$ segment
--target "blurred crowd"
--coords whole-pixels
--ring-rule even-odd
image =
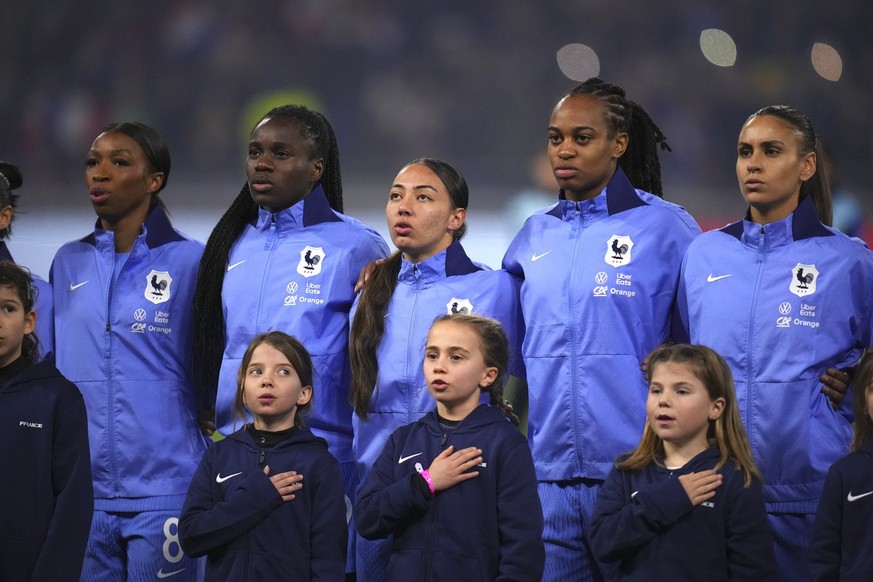
[[[7,81],[0,85],[0,158],[17,160],[33,184],[80,183],[81,153],[105,122],[138,118],[159,128],[173,151],[174,173],[207,183],[240,181],[246,132],[253,120],[278,102],[297,101],[326,111],[337,129],[346,180],[382,184],[399,163],[424,154],[451,160],[465,173],[486,207],[501,207],[509,195],[529,185],[528,160],[546,140],[543,121],[556,96],[576,82],[561,74],[555,53],[569,43],[584,43],[598,54],[601,77],[620,83],[648,109],[667,136],[674,153],[663,156],[666,197],[684,204],[695,214],[734,215],[739,207],[733,168],[736,131],[750,110],[784,101],[809,113],[839,166],[842,185],[865,201],[873,112],[869,102],[872,81],[865,71],[873,51],[873,5],[858,0],[828,4],[821,2],[615,2],[600,0],[488,0],[479,2],[397,3],[384,0],[266,0],[255,3],[216,3],[205,0],[160,1],[137,3],[57,1],[48,10],[40,2],[1,1],[4,33],[0,39],[0,66]],[[715,67],[702,56],[699,45],[700,31],[716,27],[730,34],[738,47],[735,67]],[[814,42],[827,42],[843,56],[843,75],[837,83],[818,77],[809,61]]]

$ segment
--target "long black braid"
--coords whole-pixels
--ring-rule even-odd
[[[192,367],[197,390],[201,418],[213,419],[221,360],[226,344],[226,333],[222,302],[222,288],[229,252],[246,225],[256,218],[258,210],[246,183],[214,228],[207,242],[199,268],[194,306],[194,351]],[[323,114],[299,105],[284,105],[273,109],[263,116],[257,125],[266,118],[288,120],[294,123],[309,146],[312,159],[323,158],[323,169],[320,182],[331,208],[338,212],[343,210],[343,196],[338,147],[333,129]]]
[[[614,133],[628,133],[628,147],[619,160],[619,164],[634,186],[663,198],[661,178],[661,169],[658,154],[658,145],[662,150],[672,151],[664,135],[645,110],[638,104],[626,98],[625,92],[621,87],[593,77],[573,88],[564,96],[581,95],[589,95],[597,97],[605,104],[607,123]]]

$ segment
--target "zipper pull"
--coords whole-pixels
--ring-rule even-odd
[[[445,446],[447,441],[448,435],[448,433],[444,433],[441,439],[440,444],[441,449],[446,447]]]
[[[765,249],[765,229],[764,225],[761,225],[759,241],[758,242],[758,253],[757,262],[762,262]]]
[[[263,466],[265,462],[266,452],[266,450],[261,450],[259,457],[258,464],[259,466]]]

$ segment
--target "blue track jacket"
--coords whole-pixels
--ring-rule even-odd
[[[301,201],[287,209],[273,214],[261,208],[255,223],[246,226],[231,249],[222,290],[227,341],[220,372],[216,409],[216,421],[219,431],[226,435],[233,432],[235,423],[233,404],[237,388],[237,374],[243,355],[255,334],[277,329],[293,335],[305,345],[313,360],[315,405],[309,422],[313,432],[327,440],[334,455],[342,463],[352,461],[352,409],[348,400],[350,369],[348,358],[349,315],[355,295],[353,289],[361,269],[369,262],[387,255],[387,246],[376,232],[357,220],[332,210],[322,189],[320,185]]]
[[[436,317],[465,309],[470,313],[490,317],[499,321],[508,337],[510,348],[510,373],[518,377],[525,376],[520,354],[523,324],[518,298],[520,280],[503,270],[493,271],[478,266],[469,259],[459,241],[455,241],[445,250],[415,265],[403,258],[397,284],[387,309],[384,335],[377,351],[379,366],[376,388],[372,396],[367,420],[353,417],[355,435],[354,446],[360,477],[364,477],[380,454],[388,438],[393,431],[420,418],[434,408],[435,403],[428,390],[422,367],[427,336],[430,327]]]
[[[179,532],[182,547],[186,554],[195,557],[207,555],[206,579],[220,581],[344,581],[347,535],[346,512],[342,480],[338,463],[328,451],[326,442],[306,428],[271,448],[260,448],[248,430],[242,429],[211,447],[204,455],[190,486],[180,519]],[[303,486],[291,501],[285,502],[262,469],[269,464],[271,475],[293,470],[303,475]]]
[[[0,450],[0,497],[4,500],[0,516],[0,581],[32,581],[73,582],[79,580],[93,512],[93,495],[85,407],[79,390],[61,375],[50,362],[42,361],[25,369],[0,387],[0,432],[3,436],[3,446]]]
[[[393,547],[388,569],[390,581],[507,581],[540,581],[545,557],[542,537],[543,520],[530,451],[523,435],[495,408],[481,404],[453,430],[446,432],[440,425],[435,411],[394,432],[364,483],[353,515],[359,532],[366,539],[384,538],[393,533]],[[425,496],[415,480],[420,480],[419,471],[428,468],[434,459],[451,444],[456,451],[473,446],[482,449],[484,462],[476,468],[478,476],[430,496]]]
[[[645,355],[671,336],[671,316],[682,257],[691,240],[701,232],[691,216],[682,208],[643,191],[634,189],[620,167],[605,189],[595,198],[579,202],[562,199],[547,211],[530,217],[509,247],[502,263],[506,270],[524,278],[521,288],[521,302],[526,328],[523,347],[529,390],[529,434],[539,480],[558,481],[578,478],[605,479],[616,457],[637,445],[645,422],[646,381],[639,367]]]
[[[619,562],[616,579],[646,582],[657,580],[704,580],[708,582],[724,580],[775,580],[775,559],[772,536],[764,507],[761,484],[754,479],[748,489],[744,489],[744,473],[729,462],[718,471],[724,478],[714,497],[694,507],[678,478],[682,475],[714,468],[720,455],[717,447],[712,447],[692,458],[683,468],[673,470],[654,464],[637,471],[614,468],[599,491],[590,532],[591,547],[596,557],[603,562]]]
[[[864,348],[870,346],[873,311],[873,254],[860,243],[818,222],[810,199],[805,199],[790,217],[765,226],[744,220],[705,234],[693,242],[683,263],[678,303],[681,318],[690,333],[690,342],[709,346],[723,356],[733,372],[740,411],[758,465],[764,476],[768,512],[814,513],[828,467],[847,452],[852,433],[851,395],[845,399],[842,409],[836,412],[821,392],[819,376],[829,367],[842,368],[858,362]]]
[[[828,472],[817,511],[810,554],[810,581],[827,582],[838,580],[845,582],[867,582],[873,579],[873,443],[868,439],[859,450],[837,461]]]
[[[114,233],[98,228],[83,239],[64,244],[56,254],[51,269],[55,309],[55,340],[57,368],[79,387],[87,406],[95,499],[142,498],[183,495],[208,442],[198,427],[196,398],[190,374],[191,318],[194,289],[203,245],[174,230],[162,206],[154,204],[112,289],[115,260]]]

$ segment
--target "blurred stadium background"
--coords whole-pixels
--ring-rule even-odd
[[[873,3],[863,0],[727,1],[501,0],[413,2],[329,0],[234,2],[191,0],[141,2],[0,0],[3,30],[0,40],[0,158],[19,164],[24,174],[21,211],[10,246],[16,259],[44,276],[57,245],[86,233],[94,221],[83,182],[84,154],[101,127],[110,121],[139,120],[154,125],[170,145],[174,166],[164,198],[182,229],[203,241],[244,180],[243,163],[249,129],[266,108],[286,102],[300,102],[323,111],[333,123],[340,144],[346,211],[385,233],[383,207],[389,182],[404,161],[425,155],[443,158],[462,170],[471,187],[471,255],[495,267],[522,217],[541,204],[543,186],[532,168],[545,146],[545,129],[554,100],[578,81],[594,74],[621,85],[653,115],[674,150],[661,154],[666,197],[687,207],[705,229],[737,219],[744,209],[734,172],[736,138],[741,124],[756,108],[773,103],[789,103],[809,113],[834,163],[834,189],[857,206],[838,216],[854,218],[871,215],[870,170],[873,153]],[[872,242],[870,227],[864,223],[860,235]]]

